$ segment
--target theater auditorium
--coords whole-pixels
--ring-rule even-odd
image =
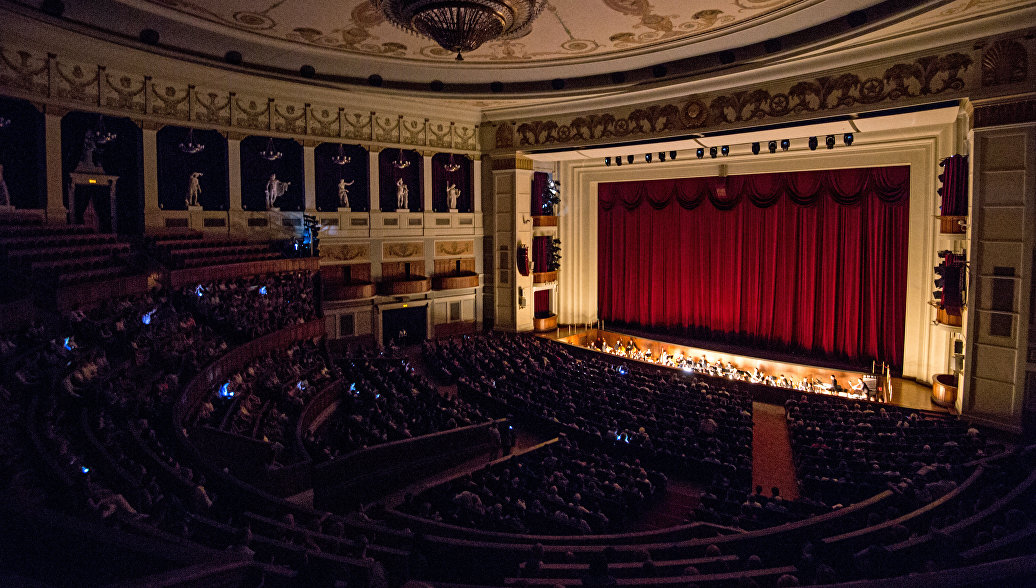
[[[0,0],[0,586],[427,588],[570,586],[716,587],[1036,586],[1036,156],[1036,1],[1022,0]]]

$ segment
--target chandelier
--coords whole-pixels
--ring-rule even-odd
[[[449,159],[449,163],[443,165],[443,167],[448,173],[452,173],[457,171],[460,169],[461,165],[455,162],[454,155],[453,153],[450,153]]]
[[[185,141],[179,144],[179,148],[183,153],[191,155],[197,154],[203,151],[206,146],[199,142],[195,142],[193,134],[193,129],[189,129],[187,137]]]
[[[548,0],[372,0],[375,7],[381,10],[389,21],[408,32],[429,38],[451,53],[457,53],[457,60],[462,60],[462,53],[473,51],[486,42],[498,39],[514,39],[527,34],[532,22],[546,6]]]
[[[269,138],[267,146],[265,150],[260,152],[259,155],[263,158],[269,161],[275,161],[280,159],[283,157],[283,153],[275,149],[274,143],[272,138]]]
[[[396,169],[402,170],[408,168],[411,164],[410,160],[404,159],[403,150],[399,148],[399,154],[397,160],[393,161],[392,164]]]
[[[331,157],[332,163],[339,166],[343,166],[351,163],[351,158],[347,156],[344,150],[344,146],[340,143],[338,146],[338,151],[336,155]]]
[[[97,127],[88,131],[87,132],[87,137],[95,144],[99,146],[106,145],[117,138],[117,134],[113,132],[110,132],[105,129],[104,120],[103,116],[99,115]]]

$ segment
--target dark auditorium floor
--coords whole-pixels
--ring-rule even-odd
[[[789,500],[798,498],[797,476],[795,472],[790,441],[785,421],[784,407],[757,402],[753,402],[753,486],[762,486],[767,497],[773,487],[779,488],[782,497]]]

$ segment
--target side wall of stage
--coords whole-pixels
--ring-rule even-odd
[[[839,144],[834,150],[809,151],[805,146],[805,139],[793,140],[793,149],[787,153],[731,155],[725,158],[696,160],[689,151],[673,162],[605,167],[603,161],[593,160],[558,163],[563,190],[559,236],[563,244],[564,262],[559,277],[560,323],[565,324],[584,324],[598,320],[598,184],[602,182],[643,180],[903,165],[910,165],[910,208],[903,364],[903,376],[930,383],[934,375],[949,372],[954,333],[942,327],[932,326],[936,310],[927,303],[931,297],[936,251],[942,248],[934,215],[938,214],[938,161],[958,151],[963,119],[953,123],[858,134],[851,148]]]

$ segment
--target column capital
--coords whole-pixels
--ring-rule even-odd
[[[504,155],[497,155],[491,156],[492,167],[493,171],[510,170],[514,169],[532,171],[534,162],[530,159],[517,154],[508,154]]]

